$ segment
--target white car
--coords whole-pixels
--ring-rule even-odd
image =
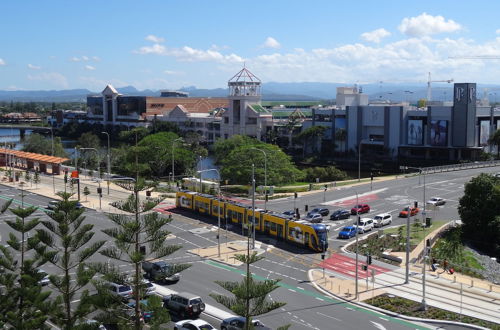
[[[205,321],[200,319],[196,319],[198,320],[185,320],[179,321],[175,323],[174,330],[210,330],[215,329],[213,330],[217,329]]]
[[[374,217],[373,219],[374,227],[380,227],[391,224],[392,222],[392,215],[388,213],[382,213],[384,214],[379,214]]]
[[[438,197],[432,197],[428,202],[427,200],[427,204],[437,206],[443,205],[447,202],[442,198]]]
[[[356,226],[358,228],[358,232],[360,233],[364,233],[368,231],[371,231],[374,227],[374,223],[373,219],[369,218],[361,218],[358,222]]]
[[[49,276],[44,270],[40,269],[38,269],[38,273],[40,273],[43,277],[42,279],[38,281],[38,284],[42,286],[48,285],[50,283]]]

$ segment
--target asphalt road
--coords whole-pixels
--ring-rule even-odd
[[[285,324],[292,324],[291,329],[392,329],[421,328],[419,325],[396,319],[357,307],[325,296],[317,292],[307,281],[307,270],[316,266],[320,261],[319,255],[257,236],[257,239],[275,245],[274,249],[266,249],[265,258],[252,266],[252,272],[260,279],[281,278],[280,287],[269,295],[272,299],[288,303],[284,307],[257,318],[272,328]],[[240,281],[243,277],[243,267],[231,267],[203,259],[186,252],[193,248],[217,245],[216,232],[213,227],[215,219],[199,218],[193,214],[182,213],[174,215],[174,221],[167,227],[176,237],[168,240],[169,244],[179,244],[183,246],[180,250],[164,259],[173,261],[191,263],[192,267],[182,273],[182,279],[177,283],[168,286],[174,290],[191,292],[200,295],[206,303],[225,309],[210,298],[209,293],[229,294],[214,281]],[[372,209],[368,216],[389,211],[393,216],[393,225],[407,221],[397,217],[400,209],[417,199],[422,206],[423,196],[423,178],[415,177],[375,183],[371,189],[369,184],[300,196],[295,202],[302,214],[306,203],[310,209],[316,206],[326,206],[332,211],[339,208],[349,208],[356,203],[356,191],[360,197],[359,202],[369,203]],[[444,197],[447,201],[446,205],[433,212],[432,217],[436,219],[448,220],[459,219],[456,207],[463,192],[463,186],[471,177],[481,172],[498,172],[495,168],[478,169],[427,175],[425,187],[426,200],[434,196]],[[110,240],[100,231],[113,225],[103,213],[88,209],[85,215],[90,223],[94,224],[95,240]],[[335,238],[339,228],[353,222],[353,216],[350,222],[345,220],[337,221],[324,220],[331,225],[330,236],[330,248],[336,250],[347,241]],[[16,203],[21,203],[20,190],[0,185],[0,198],[5,199],[14,198]],[[23,200],[24,204],[45,207],[50,198],[28,193]],[[268,208],[277,211],[292,209],[294,202],[293,198],[268,202]],[[4,244],[10,228],[3,222],[7,218],[13,218],[12,214],[7,213],[0,217],[0,244]],[[205,315],[200,316],[218,328],[220,321]],[[49,273],[57,273],[57,268],[46,263],[42,268]],[[229,231],[229,240],[244,239],[239,234]],[[92,261],[108,262],[106,258],[100,255],[95,255]],[[125,272],[130,272],[131,268],[125,264],[117,264]],[[41,217],[47,217],[41,209],[35,213]],[[225,241],[225,236],[221,235],[221,242]]]

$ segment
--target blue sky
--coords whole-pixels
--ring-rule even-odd
[[[450,59],[449,56],[476,55],[500,55],[500,1],[384,1],[332,1],[259,0],[249,1],[193,1],[189,0],[99,1],[1,1],[0,40],[0,89],[33,89],[42,90],[82,88],[100,92],[109,82],[116,87],[132,85],[140,89],[172,89],[193,85],[199,88],[225,87],[228,81],[244,64],[264,82],[336,82],[349,84],[379,82],[422,82],[424,88],[428,71],[438,80],[453,78],[459,82],[500,83],[500,59]]]

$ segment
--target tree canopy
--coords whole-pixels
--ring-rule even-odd
[[[486,252],[493,253],[500,257],[500,221],[500,179],[491,175],[483,173],[473,179],[465,185],[464,196],[460,198],[458,210],[463,224],[463,228],[462,232],[465,238],[470,240],[471,243]]]
[[[230,152],[239,147],[246,146],[257,146],[263,143],[255,139],[248,136],[235,135],[228,139],[218,139],[215,143],[213,149],[214,150],[215,162],[220,165],[222,161]]]
[[[30,152],[48,155],[52,155],[52,142],[50,138],[47,138],[39,134],[34,133],[26,137],[22,151]],[[62,144],[60,137],[54,137],[54,156],[61,157],[66,157],[68,156],[65,151]]]

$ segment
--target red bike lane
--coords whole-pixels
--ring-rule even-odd
[[[356,264],[355,259],[341,254],[335,253],[328,258],[321,262],[319,266],[323,268],[328,269],[341,274],[355,278]],[[366,265],[366,256],[361,256],[360,254],[358,261],[358,278],[366,278],[367,276],[371,276],[371,270],[375,270],[375,275],[387,272],[391,270],[386,268],[372,264],[373,265],[368,265],[368,271],[362,271],[362,265]]]

